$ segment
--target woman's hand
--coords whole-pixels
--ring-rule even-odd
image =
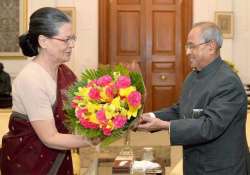
[[[97,145],[103,140],[100,138],[93,138],[91,139],[90,140],[91,144],[93,145]]]

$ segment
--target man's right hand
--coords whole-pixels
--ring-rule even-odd
[[[137,126],[137,130],[141,131],[156,132],[154,131],[167,130],[169,127],[169,123],[168,121],[164,121],[159,119],[155,117],[152,117],[152,114],[148,113],[144,113],[140,118],[139,125]]]

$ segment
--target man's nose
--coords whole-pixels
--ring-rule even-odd
[[[186,48],[186,55],[190,55],[191,53],[191,48]]]
[[[75,46],[75,42],[70,42],[69,45],[70,48],[74,48]]]

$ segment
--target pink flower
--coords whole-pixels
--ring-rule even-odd
[[[120,76],[117,81],[116,83],[116,87],[119,88],[126,88],[130,86],[131,85],[131,81],[129,77],[127,76]]]
[[[79,105],[78,104],[72,101],[71,103],[71,107],[74,108],[75,108]]]
[[[107,128],[103,128],[102,130],[104,135],[106,136],[110,136],[111,134],[111,129]]]
[[[99,128],[98,124],[93,123],[86,120],[82,118],[79,119],[81,125],[85,128],[88,128],[95,129]]]
[[[75,99],[78,100],[82,100],[82,97],[80,96],[75,96]]]
[[[138,107],[141,103],[141,95],[138,91],[135,91],[131,92],[128,96],[128,103],[133,107]]]
[[[87,85],[87,87],[93,87],[97,82],[97,80],[94,80],[90,81]]]
[[[101,110],[97,111],[96,115],[98,120],[102,123],[106,123],[107,121],[106,117],[105,112],[102,108]]]
[[[116,128],[122,128],[127,122],[127,121],[126,117],[125,117],[121,115],[117,115],[113,120],[113,122]]]
[[[78,105],[78,103],[76,103],[80,101],[78,100],[82,100],[82,97],[80,96],[75,96],[72,102],[71,101],[71,106],[72,108],[76,108]]]
[[[105,86],[109,84],[112,80],[112,77],[108,75],[104,75],[106,76],[103,76],[97,79],[96,85],[97,84],[99,86]]]
[[[94,100],[99,100],[100,98],[100,94],[99,90],[95,88],[91,88],[88,94],[91,99]]]
[[[116,95],[115,94],[116,89],[114,85],[111,85],[107,87],[105,91],[106,95],[110,98],[112,98]]]
[[[85,108],[78,108],[76,111],[76,117],[79,119],[85,116],[83,115],[87,112],[89,111]]]

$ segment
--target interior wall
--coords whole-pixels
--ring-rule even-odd
[[[78,1],[80,0],[38,0],[34,1],[28,0],[28,16],[30,16],[33,12],[39,8],[48,6],[51,7],[75,7],[76,11],[76,30],[77,40],[71,61],[68,64],[77,75],[79,76],[82,71],[87,68],[96,68],[98,63],[98,0]],[[17,60],[11,59],[13,60],[4,59],[0,60],[4,65],[7,72],[11,74],[12,80],[20,71],[31,59],[30,57],[26,60]]]
[[[249,47],[250,39],[250,16],[249,12],[250,8],[250,4],[249,0],[243,0],[239,1],[229,0],[212,1],[206,0],[193,0],[193,22],[206,21],[214,21],[214,15],[215,11],[233,11],[235,20],[234,29],[234,37],[231,39],[225,39],[221,50],[221,54],[224,59],[231,61],[235,64],[237,69],[239,70],[239,74],[244,83],[250,83],[250,45]],[[40,7],[49,6],[55,7],[56,6],[67,7],[74,6],[76,9],[76,21],[77,29],[76,34],[78,38],[76,44],[72,58],[68,65],[69,65],[78,76],[80,72],[87,68],[96,68],[98,63],[98,0],[85,0],[81,1],[77,0],[38,0],[34,1],[28,0],[28,16],[30,14]],[[26,60],[0,60],[5,65],[6,71],[10,73],[12,77],[15,77],[18,73],[28,61]]]
[[[237,69],[239,70],[239,74],[243,81],[244,82],[250,84],[250,11],[250,1],[248,0],[241,0],[239,1],[233,1],[233,9],[235,17],[235,33],[233,41],[233,46],[232,55],[233,61],[236,65]]]
[[[249,47],[250,39],[250,16],[249,12],[250,8],[250,4],[249,0],[243,0],[239,1],[229,0],[211,1],[197,0],[193,0],[194,4],[194,22],[205,21],[214,21],[214,15],[215,11],[232,11],[234,16],[234,35],[232,39],[224,39],[223,45],[221,50],[221,54],[222,58],[234,63],[243,82],[244,83],[250,83],[250,45]]]

